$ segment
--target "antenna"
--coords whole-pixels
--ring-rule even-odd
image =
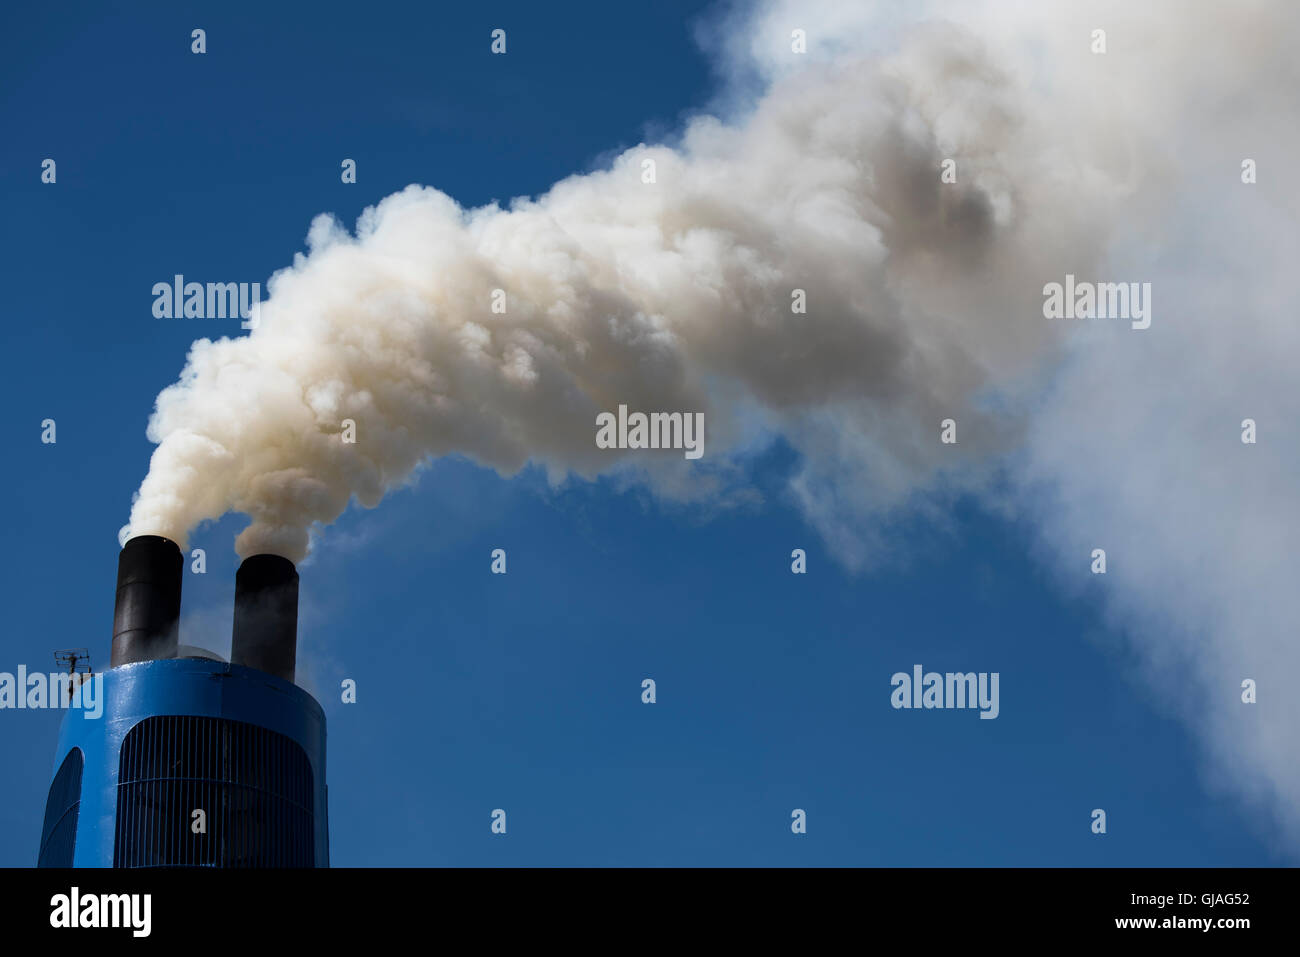
[[[88,649],[84,648],[57,651],[53,654],[57,663],[67,665],[68,674],[76,676],[77,672],[77,666],[80,661],[89,661],[90,657]],[[75,684],[69,683],[69,701],[72,700]],[[90,674],[89,667],[85,673],[86,676]]]

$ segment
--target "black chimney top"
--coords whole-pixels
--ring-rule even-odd
[[[231,658],[232,663],[258,669],[293,682],[295,677],[296,655],[296,635],[299,577],[292,562],[280,556],[260,553],[246,558],[237,571]]]
[[[183,570],[183,557],[178,544],[161,536],[145,535],[131,538],[120,551],[111,657],[111,667],[137,662],[175,657],[178,646],[178,628]]]

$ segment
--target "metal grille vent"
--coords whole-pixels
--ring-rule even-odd
[[[65,758],[51,785],[47,802],[37,867],[72,867],[79,813],[84,756],[79,748],[73,748]]]
[[[125,736],[120,757],[114,866],[314,867],[313,772],[304,750],[290,738],[256,725],[216,718],[189,716],[154,716],[141,721]]]

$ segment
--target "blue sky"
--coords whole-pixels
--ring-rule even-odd
[[[375,511],[349,511],[303,568],[300,678],[328,712],[331,845],[334,865],[1257,865],[1283,862],[1241,807],[1209,787],[1194,739],[1150,697],[1091,591],[1067,598],[1034,559],[1030,532],[960,501],[944,530],[904,515],[898,558],[857,576],[840,568],[784,492],[795,455],[779,444],[750,463],[762,503],[722,512],[670,506],[606,480],[551,489],[536,470],[507,481],[462,459],[440,460]],[[570,4],[561,12],[504,2],[462,12],[439,5],[310,7],[132,4],[111,13],[22,6],[0,29],[0,171],[7,205],[0,257],[8,268],[1,393],[10,425],[0,489],[11,506],[0,567],[8,610],[0,644],[0,671],[51,666],[53,650],[84,645],[107,664],[118,532],[149,459],[145,425],[157,392],[176,378],[192,338],[239,332],[234,321],[153,319],[151,286],[174,275],[262,282],[300,251],[312,216],[332,211],[350,226],[363,208],[412,182],[437,186],[467,206],[538,192],[617,149],[670,129],[717,92],[690,28],[704,4]],[[0,716],[7,785],[0,797],[0,865],[34,864],[60,714],[5,710]],[[1001,716],[982,722],[973,711],[894,711],[889,676],[919,663],[937,671],[999,671]],[[239,517],[229,517],[194,534],[209,556],[206,576],[186,575],[184,605],[195,635],[228,633]],[[508,28],[510,55],[490,58],[488,33]],[[808,550],[809,574],[790,575],[790,550]],[[508,575],[489,574],[490,550],[507,549]],[[341,158],[358,160],[358,184],[339,183]],[[489,833],[492,809],[508,811],[508,835]],[[208,54],[188,52],[193,27],[207,30]],[[1091,834],[1089,811],[1107,809],[1108,834]],[[358,681],[358,703],[339,702],[341,679]],[[57,159],[58,184],[39,182],[44,157]],[[791,834],[791,809],[807,810],[808,834]],[[57,445],[39,442],[42,419],[57,420]],[[640,703],[644,677],[657,681],[657,704]]]

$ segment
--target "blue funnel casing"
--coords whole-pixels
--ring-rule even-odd
[[[102,675],[102,715],[71,707],[63,719],[37,864],[50,867],[328,867],[328,835],[324,713],[317,700],[294,684],[298,577],[291,562],[277,556],[250,556],[237,575],[233,664],[178,643],[182,555],[175,543],[155,535],[128,540],[120,555],[111,668]]]

